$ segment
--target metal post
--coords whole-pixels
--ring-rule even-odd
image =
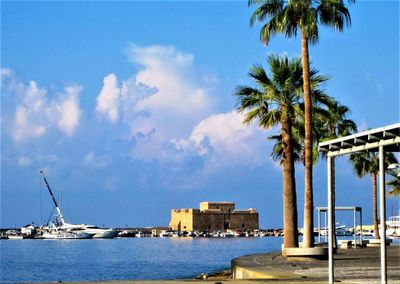
[[[353,222],[354,226],[353,224],[354,238],[354,246],[355,250],[357,248],[357,244],[356,239],[357,241],[356,230],[356,209],[354,206],[353,213]]]
[[[321,218],[320,214],[321,212],[319,207],[318,209],[318,243],[321,243],[321,227],[320,229],[321,222]]]
[[[329,210],[325,211],[324,217],[325,227],[324,232],[325,230],[325,242],[328,242],[328,226],[327,222],[328,223],[327,219],[328,213],[328,211]]]
[[[385,188],[385,181],[384,154],[384,150],[383,146],[379,146],[379,184],[380,206],[380,232],[381,242],[380,246],[381,256],[381,284],[387,284],[387,270],[386,247],[386,211]]]
[[[329,271],[329,284],[333,284],[334,282],[334,270],[333,249],[333,231],[334,229],[332,225],[332,216],[333,211],[332,204],[333,199],[332,188],[332,178],[331,173],[332,173],[331,169],[332,165],[332,157],[328,156],[327,159],[327,163],[328,195],[328,241],[329,263],[328,267]]]
[[[360,231],[361,229],[360,240],[360,241],[362,245],[363,238],[363,234],[362,219],[362,210],[361,206],[359,212],[360,216]]]

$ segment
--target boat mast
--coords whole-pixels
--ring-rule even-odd
[[[54,196],[47,180],[43,171],[41,169],[40,173],[42,176],[44,180],[48,190],[56,208],[60,220],[61,226],[65,224],[64,219],[60,209],[56,200]]]

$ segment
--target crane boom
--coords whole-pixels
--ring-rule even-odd
[[[55,206],[56,210],[57,210],[61,225],[65,224],[63,216],[56,200],[51,189],[43,171],[41,169],[40,173],[42,176],[44,180],[51,197]]]

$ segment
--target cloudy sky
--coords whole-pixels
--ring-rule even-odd
[[[267,48],[259,43],[259,25],[249,28],[249,19],[254,7],[248,8],[245,2],[216,1],[212,2],[12,2],[4,1],[1,7],[1,227],[20,226],[31,222],[40,223],[47,220],[52,210],[51,200],[39,175],[39,170],[44,169],[56,196],[62,198],[62,210],[67,221],[110,226],[148,226],[169,224],[170,208],[197,208],[200,201],[234,201],[238,208],[258,208],[261,227],[282,227],[282,193],[280,168],[270,157],[273,144],[266,138],[278,129],[263,130],[254,125],[243,126],[241,115],[235,112],[235,98],[231,95],[237,85],[248,84],[247,72],[252,64],[265,64],[268,54],[286,54],[292,57],[300,56],[300,38],[274,37]],[[319,44],[310,49],[312,65],[332,78],[325,86],[326,91],[352,110],[351,117],[361,130],[399,123],[399,3],[395,1],[358,1],[357,5],[351,5],[352,27],[342,34],[322,28]],[[338,160],[337,195],[338,205],[362,206],[366,223],[371,222],[371,178],[357,179],[345,157]],[[321,160],[315,169],[315,206],[326,206],[326,164]],[[303,187],[303,169],[298,165],[296,173],[300,221],[302,225]],[[388,200],[388,214],[399,209],[399,198]],[[342,223],[351,218],[343,217]]]

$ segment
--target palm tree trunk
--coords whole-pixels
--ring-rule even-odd
[[[376,239],[380,239],[378,223],[377,203],[377,175],[374,173],[372,173],[373,191],[373,210],[374,228],[374,238]]]
[[[314,247],[314,242],[313,205],[313,199],[312,176],[312,162],[313,164],[312,155],[312,108],[310,84],[309,63],[308,38],[304,32],[302,32],[302,55],[303,77],[304,104],[305,128],[305,175],[304,180],[305,180],[304,203],[304,224],[303,247]]]
[[[290,121],[284,120],[286,121],[282,121],[282,133],[283,153],[282,164],[283,186],[283,203],[284,225],[284,247],[287,248],[294,247],[298,247],[298,226],[297,205],[297,201],[295,181],[295,172],[293,155],[292,142],[292,127]]]

